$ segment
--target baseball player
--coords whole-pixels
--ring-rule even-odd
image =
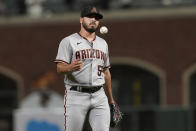
[[[82,130],[87,113],[89,112],[89,122],[93,131],[109,131],[110,123],[110,108],[109,104],[113,104],[114,100],[112,95],[111,82],[111,77],[109,69],[110,65],[109,59],[108,46],[105,40],[97,36],[95,32],[98,28],[100,21],[103,17],[103,15],[99,13],[98,9],[94,6],[86,6],[81,10],[81,14],[80,21],[81,27],[80,32],[72,34],[66,37],[60,42],[55,62],[57,63],[57,72],[65,75],[64,82],[66,87],[64,99],[65,114],[65,122],[64,126],[66,131],[82,131]]]

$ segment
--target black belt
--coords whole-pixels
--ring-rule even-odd
[[[69,89],[72,90],[82,92],[88,93],[92,93],[96,92],[101,89],[102,86],[89,87],[81,86],[73,86]]]

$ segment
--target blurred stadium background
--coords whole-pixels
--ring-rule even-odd
[[[196,110],[195,106],[196,102],[196,36],[196,0],[95,0],[94,2],[101,8],[104,15],[104,19],[101,24],[108,27],[109,33],[106,35],[97,34],[107,40],[110,49],[112,82],[114,97],[124,113],[124,118],[119,127],[111,129],[111,131],[196,131]],[[63,131],[63,98],[64,90],[63,77],[56,74],[56,66],[53,62],[56,56],[58,45],[62,38],[74,32],[78,32],[80,27],[79,22],[79,12],[80,6],[89,1],[84,0],[0,0],[0,104],[0,131]],[[90,131],[88,123],[84,130]]]

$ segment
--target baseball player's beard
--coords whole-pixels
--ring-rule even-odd
[[[88,28],[90,27],[86,27],[88,26],[84,23],[82,23],[82,25],[86,31],[90,33],[94,33],[97,29],[97,27],[90,26],[92,27]]]

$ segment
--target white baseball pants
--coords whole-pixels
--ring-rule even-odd
[[[98,91],[94,93],[87,93],[70,90],[71,86],[67,85],[66,84],[66,89],[64,99],[64,103],[65,111],[64,116],[65,114],[65,122],[64,127],[65,125],[65,130],[63,131],[82,131],[84,123],[85,120],[88,112],[89,112],[89,118],[86,119],[88,119],[90,124],[93,131],[109,131],[110,123],[110,110],[107,97],[105,94],[104,89],[102,88]]]

